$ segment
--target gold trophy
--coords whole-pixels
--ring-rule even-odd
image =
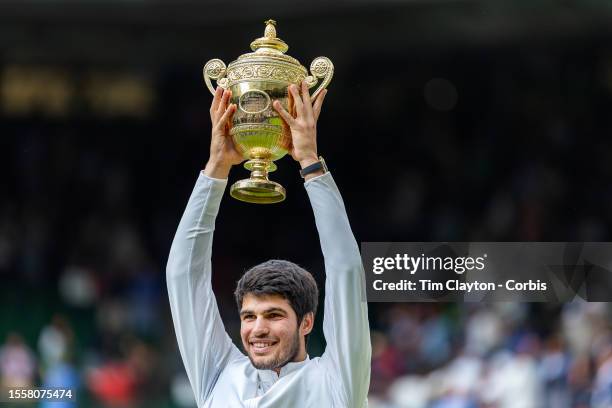
[[[231,186],[230,193],[232,197],[245,202],[264,204],[282,202],[286,196],[286,191],[280,184],[268,179],[268,173],[277,170],[275,161],[286,155],[291,144],[290,132],[271,104],[277,99],[286,110],[291,111],[288,89],[289,84],[299,85],[305,79],[309,88],[317,87],[310,97],[314,99],[331,81],[334,69],[332,62],[327,57],[316,57],[310,67],[311,76],[303,65],[299,61],[284,53],[288,50],[288,45],[276,35],[276,21],[267,20],[264,36],[253,41],[250,46],[253,52],[241,55],[227,67],[221,59],[212,59],[206,63],[203,69],[204,80],[211,93],[216,93],[210,80],[216,80],[218,86],[232,91],[231,103],[237,104],[237,109],[233,116],[230,133],[236,147],[247,160],[243,166],[252,173],[250,178],[238,181]]]

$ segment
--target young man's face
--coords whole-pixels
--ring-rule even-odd
[[[297,316],[287,300],[279,295],[254,296],[248,293],[243,299],[240,315],[241,321],[241,336],[244,348],[254,366],[259,369],[278,369],[290,362],[304,360],[306,356],[304,336],[311,331],[313,320],[312,313],[307,314],[298,327]]]

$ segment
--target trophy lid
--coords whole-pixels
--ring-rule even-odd
[[[266,26],[264,34],[264,37],[261,37],[255,40],[251,43],[251,49],[256,52],[259,49],[268,49],[280,51],[280,53],[285,53],[289,48],[287,44],[281,39],[276,36],[276,22],[277,21],[270,19],[265,22]]]
[[[276,26],[276,21],[271,19],[270,19],[265,22],[266,26],[264,36],[256,39],[250,43],[251,48],[254,52],[247,53],[239,56],[237,60],[231,63],[230,67],[237,63],[253,60],[261,61],[263,59],[282,61],[296,66],[300,69],[305,71],[305,69],[297,59],[285,54],[289,47],[283,40],[277,37]]]

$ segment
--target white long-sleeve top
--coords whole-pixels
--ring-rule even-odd
[[[357,244],[352,233],[341,196],[330,173],[310,179],[305,184],[314,213],[325,263],[326,276],[323,329],[327,345],[323,356],[285,365],[278,376],[275,371],[256,369],[249,360],[233,343],[224,328],[211,286],[211,255],[214,225],[227,180],[212,179],[201,173],[185,210],[172,245],[167,267],[167,284],[172,315],[180,353],[199,408],[361,408],[366,407],[370,375],[371,350],[363,268]]]

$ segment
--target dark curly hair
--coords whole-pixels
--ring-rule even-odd
[[[297,315],[298,325],[302,322],[303,317],[310,312],[316,314],[318,303],[318,288],[315,280],[311,274],[297,264],[284,260],[270,260],[253,267],[245,272],[238,282],[235,292],[235,298],[239,311],[242,307],[242,302],[245,295],[250,294],[257,296],[274,295],[279,295],[287,300]]]

